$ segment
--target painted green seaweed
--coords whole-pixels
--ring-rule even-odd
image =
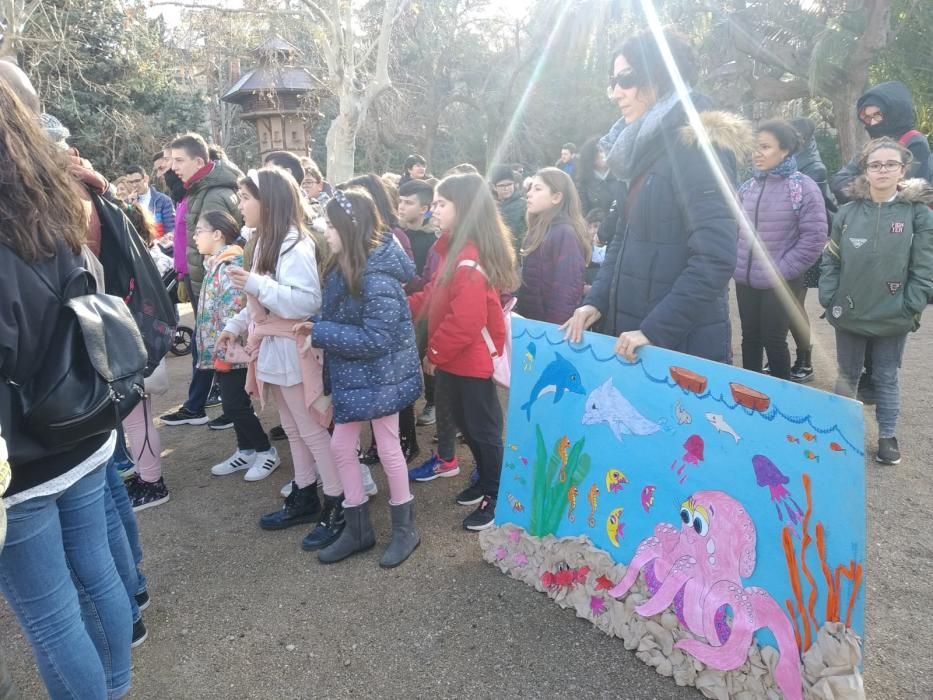
[[[583,453],[585,437],[573,444],[569,452],[565,470],[567,478],[562,484],[559,480],[560,456],[557,449],[560,439],[556,442],[549,456],[540,427],[536,425],[536,455],[534,467],[534,484],[532,497],[531,518],[529,533],[535,536],[542,536],[555,533],[569,505],[567,496],[571,486],[579,487],[589,472],[591,461],[589,454]],[[585,496],[578,496],[577,509],[585,509]]]

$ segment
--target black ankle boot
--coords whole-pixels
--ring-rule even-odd
[[[416,458],[420,453],[420,448],[415,437],[407,438],[403,437],[400,442],[403,454],[406,462],[410,462]]]
[[[345,526],[345,520],[343,508],[343,494],[334,497],[325,495],[320,520],[317,525],[302,541],[302,548],[306,551],[314,551],[325,547],[337,540]]]
[[[285,501],[283,506],[280,510],[263,515],[260,520],[260,527],[265,530],[278,530],[301,524],[313,523],[318,521],[321,510],[321,505],[317,491],[317,482],[300,489],[293,485],[292,491]]]
[[[365,465],[372,466],[380,462],[375,441],[373,441],[367,451],[363,452],[360,456],[360,462]]]
[[[802,383],[808,383],[814,380],[814,372],[812,366],[811,349],[804,350],[798,348],[796,361],[791,370],[790,379],[795,382]]]

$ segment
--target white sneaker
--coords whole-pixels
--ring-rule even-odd
[[[287,498],[290,494],[292,489],[293,481],[289,481],[280,489],[280,494],[282,498]]]
[[[360,463],[363,479],[363,487],[367,496],[375,496],[378,492],[378,488],[372,476],[370,469],[367,465]]]
[[[280,460],[276,449],[273,447],[269,451],[256,453],[254,462],[245,475],[244,479],[251,482],[262,480],[271,474],[280,464]]]
[[[245,454],[238,449],[233,455],[223,462],[212,467],[211,472],[213,475],[220,476],[228,475],[252,467],[256,459],[257,453]]]

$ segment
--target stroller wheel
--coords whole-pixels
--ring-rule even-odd
[[[180,325],[176,329],[171,349],[172,354],[179,356],[183,356],[189,354],[192,349],[193,330],[189,327]]]

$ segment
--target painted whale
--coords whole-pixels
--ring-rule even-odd
[[[663,426],[644,417],[613,385],[611,376],[603,384],[592,391],[586,399],[585,411],[582,420],[583,425],[595,425],[601,423],[606,423],[612,431],[617,439],[621,441],[624,435],[636,435],[641,436],[650,435],[662,430]]]

